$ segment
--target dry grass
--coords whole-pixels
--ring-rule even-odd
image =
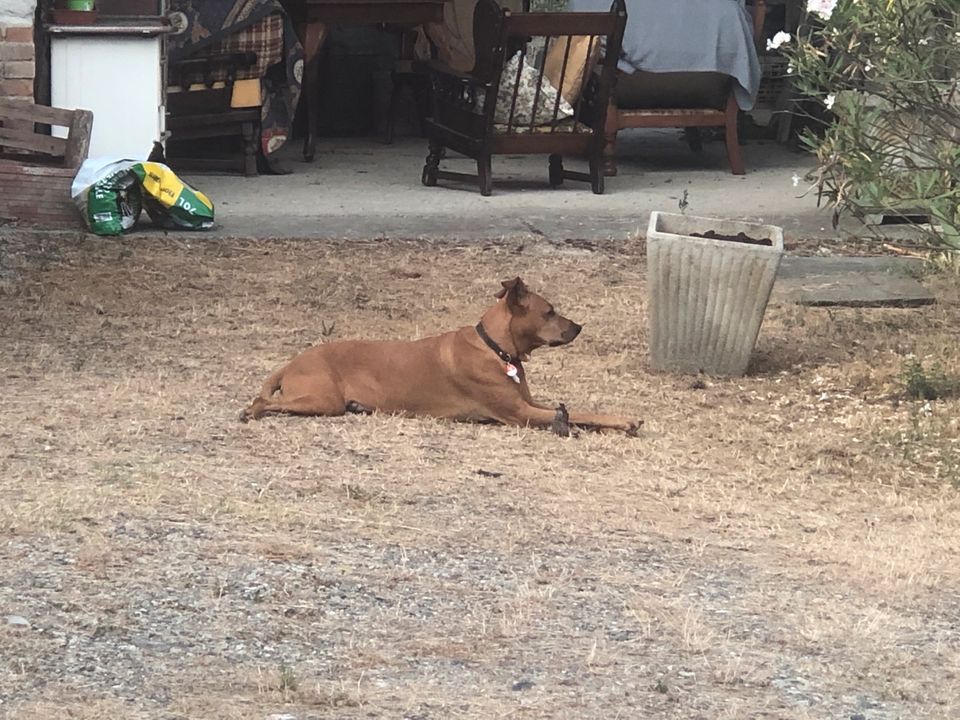
[[[23,615],[31,629],[0,624],[0,717],[248,718],[288,712],[298,717],[751,718],[946,718],[958,715],[960,548],[960,400],[904,400],[901,375],[910,354],[960,375],[960,294],[954,277],[932,276],[940,304],[913,310],[769,309],[751,376],[694,387],[690,379],[647,370],[643,249],[635,242],[585,249],[530,240],[468,247],[389,243],[210,242],[182,235],[179,240],[50,240],[27,248],[7,243],[0,298],[5,417],[0,427],[0,615]],[[242,426],[235,418],[268,371],[309,343],[348,337],[414,337],[476,321],[503,276],[519,274],[587,328],[570,348],[540,351],[528,368],[535,394],[571,406],[619,411],[647,419],[640,439],[588,434],[569,440],[532,430],[378,416],[331,419],[272,418]]]

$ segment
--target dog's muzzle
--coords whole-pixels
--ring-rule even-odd
[[[569,328],[561,333],[561,339],[559,340],[550,342],[548,346],[555,347],[569,343],[577,337],[582,329],[582,326],[576,323],[571,323]]]

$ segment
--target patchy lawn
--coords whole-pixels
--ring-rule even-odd
[[[647,370],[643,244],[554,244],[538,238],[467,247],[393,243],[216,242],[181,234],[174,239],[8,241],[0,285],[0,374],[4,389],[0,446],[0,716],[11,718],[341,718],[798,718],[954,718],[960,715],[960,399],[906,400],[902,377],[911,355],[960,375],[960,291],[956,277],[927,277],[942,301],[933,307],[897,310],[770,308],[759,340],[754,371],[748,378],[694,383],[692,379]],[[475,322],[504,277],[519,274],[586,329],[571,347],[537,352],[527,369],[538,397],[646,418],[640,438],[591,434],[565,440],[542,431],[379,416],[332,419],[278,417],[244,425],[236,417],[270,371],[306,345],[330,338],[419,336]]]

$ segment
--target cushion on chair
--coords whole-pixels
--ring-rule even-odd
[[[600,39],[592,36],[568,36],[552,40],[544,61],[545,75],[555,88],[561,85],[561,73],[563,77],[561,95],[571,106],[576,104],[580,97],[584,78],[589,76],[600,56]],[[564,67],[564,55],[568,58]]]
[[[261,82],[259,78],[246,78],[248,79],[237,80],[234,84],[231,102],[231,108],[259,107],[262,103],[261,92]]]
[[[511,122],[511,107],[516,86],[516,102],[513,112],[512,125],[548,125],[554,123],[554,108],[558,98],[557,90],[544,73],[540,86],[539,96],[537,92],[539,70],[525,61],[522,52],[518,51],[503,67],[494,116],[494,123],[505,125]],[[568,102],[561,97],[556,111],[557,121],[573,116],[574,110]],[[536,99],[537,106],[533,107]]]

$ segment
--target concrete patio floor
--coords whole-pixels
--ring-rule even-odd
[[[691,153],[678,130],[638,130],[621,133],[618,177],[607,178],[605,195],[594,195],[587,184],[569,181],[557,190],[548,186],[546,157],[499,157],[494,159],[494,195],[484,199],[474,186],[443,181],[435,189],[422,186],[420,181],[427,141],[405,136],[389,147],[372,138],[321,139],[316,160],[307,165],[299,154],[299,140],[283,150],[283,162],[293,173],[284,176],[184,175],[187,180],[209,195],[216,205],[218,226],[212,233],[218,237],[371,239],[379,237],[442,240],[490,239],[529,234],[555,239],[613,239],[643,233],[651,210],[675,211],[685,191],[689,214],[745,219],[782,225],[788,239],[824,239],[838,237],[830,225],[830,210],[816,207],[816,192],[805,193],[806,180],[794,187],[794,175],[802,178],[815,164],[810,156],[768,141],[752,141],[743,147],[748,174],[737,178],[728,172],[723,142],[707,142],[702,156]],[[474,170],[474,162],[457,157],[445,161],[448,168]],[[582,162],[567,161],[568,169],[582,169]]]

